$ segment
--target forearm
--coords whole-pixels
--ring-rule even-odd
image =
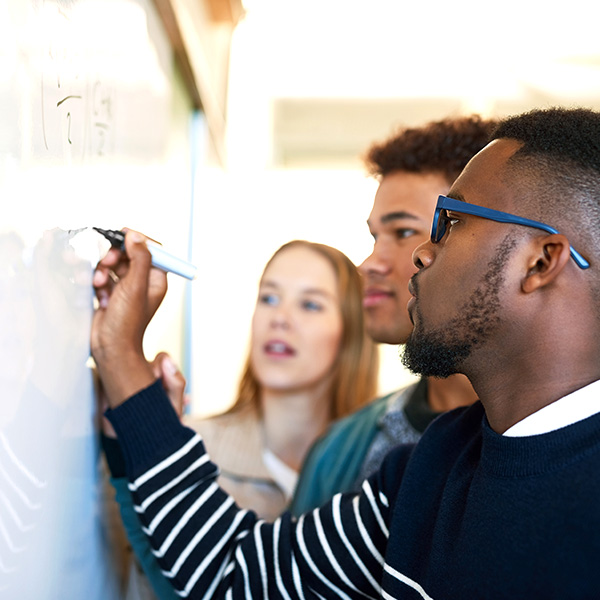
[[[141,352],[121,352],[104,349],[100,351],[96,350],[95,357],[96,366],[107,398],[111,406],[115,407],[121,404],[128,398],[133,396],[153,383],[156,377],[152,369],[152,365],[146,360]]]
[[[355,499],[347,498],[296,522],[287,514],[273,524],[258,521],[253,513],[238,509],[232,500],[216,484],[217,468],[208,459],[200,438],[169,415],[170,405],[159,385],[146,390],[109,413],[118,435],[125,455],[134,504],[160,564],[177,589],[196,597],[220,598],[230,589],[235,597],[249,589],[252,597],[311,597],[311,590],[327,597],[365,590],[374,598],[379,592],[374,582],[380,577],[381,563],[377,555],[367,551],[362,531],[365,526],[373,530],[369,544],[382,547],[388,538],[377,524],[386,508],[379,504],[377,493]],[[325,551],[319,531],[322,523],[330,534]],[[339,519],[344,524],[342,536],[335,525]],[[347,550],[356,544],[355,559]],[[336,558],[334,563],[327,558],[329,552]]]
[[[142,522],[144,535],[148,535],[158,562],[175,589],[185,590],[195,567],[221,542],[212,534],[199,540],[196,555],[181,567],[180,563],[190,539],[197,535],[220,507],[214,492],[218,490],[215,482],[218,468],[209,461],[199,437],[193,431],[182,426],[164,393],[160,384],[156,383],[117,408],[106,413],[114,425],[122,448],[129,480],[128,490],[133,500],[136,517]],[[211,558],[195,588],[207,590],[220,579],[216,575],[230,547],[235,545],[235,540],[229,535],[221,545],[221,551]],[[194,502],[198,511],[192,520],[187,514]],[[241,516],[253,522],[254,518],[244,512]],[[228,497],[221,492],[220,499],[226,502]],[[198,502],[209,495],[210,502]],[[226,507],[235,507],[230,500]],[[198,551],[203,555],[198,559]]]

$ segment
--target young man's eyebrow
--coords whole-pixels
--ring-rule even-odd
[[[380,222],[383,224],[391,222],[396,220],[407,219],[418,220],[419,218],[415,215],[411,213],[404,211],[396,211],[394,212],[386,213],[380,218]],[[370,224],[372,222],[369,220],[367,220],[367,224]]]

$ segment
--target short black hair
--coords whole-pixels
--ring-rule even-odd
[[[497,120],[485,119],[477,115],[471,115],[430,122],[420,127],[404,128],[397,131],[385,141],[372,145],[365,156],[364,160],[369,173],[379,179],[393,172],[402,171],[417,173],[439,173],[451,184],[458,176],[471,158],[489,142],[491,134],[497,124]]]
[[[572,108],[554,107],[546,109],[537,109],[502,120],[492,134],[492,139],[507,138],[521,142],[522,146],[509,158],[508,165],[511,185],[519,187],[521,203],[535,211],[535,217],[558,228],[565,227],[589,246],[589,250],[600,255],[599,227],[600,219],[600,113],[587,108]]]
[[[590,261],[590,287],[600,319],[600,274],[596,266],[600,260],[600,113],[587,108],[552,107],[534,110],[502,120],[492,134],[492,139],[513,139],[523,144],[511,157],[507,164],[506,176],[510,178],[510,183],[518,192],[525,216],[545,222],[567,235],[571,244]]]
[[[569,160],[582,169],[591,169],[600,173],[600,113],[584,108],[555,108],[533,110],[520,115],[509,117],[501,121],[492,133],[491,139],[508,138],[520,141],[524,144],[517,154],[523,156],[544,156],[550,159]]]

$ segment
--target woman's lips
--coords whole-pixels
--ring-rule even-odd
[[[272,356],[279,357],[294,356],[297,352],[288,344],[280,340],[272,340],[267,342],[264,346],[264,350],[267,355]]]

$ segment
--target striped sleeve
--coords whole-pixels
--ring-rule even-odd
[[[202,599],[223,598],[279,598],[287,600],[309,598],[381,598],[381,580],[388,534],[388,503],[373,481],[366,482],[358,495],[338,495],[328,504],[296,519],[287,513],[272,524],[260,520],[251,512],[240,509],[215,482],[219,470],[209,460],[200,437],[196,433],[189,437],[173,431],[170,438],[179,440],[164,456],[132,477],[129,485],[137,512],[163,571],[181,597]],[[136,453],[143,456],[138,447]]]

